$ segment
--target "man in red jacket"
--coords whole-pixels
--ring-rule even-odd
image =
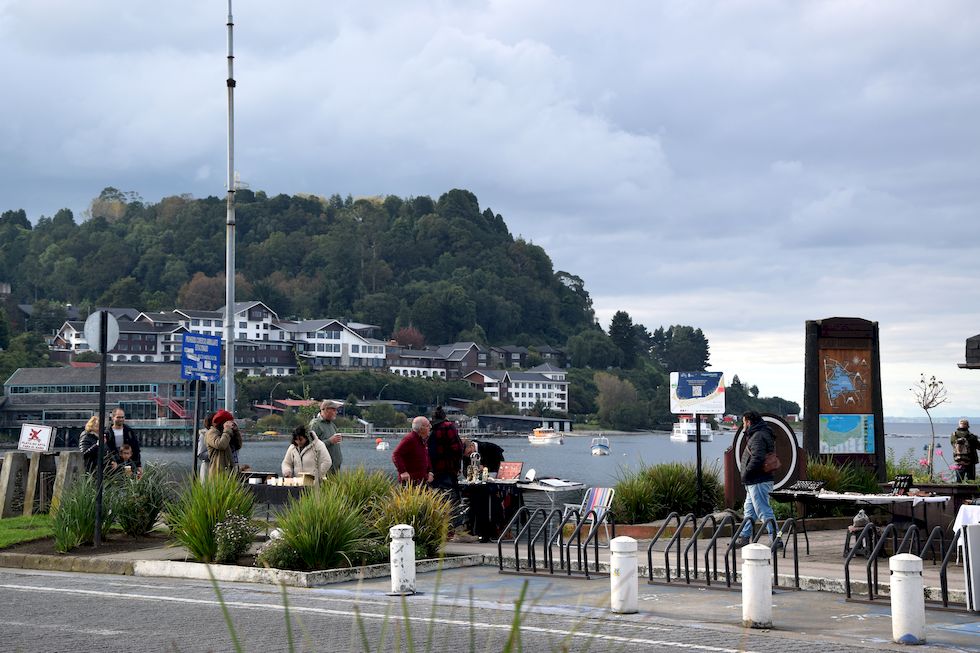
[[[432,483],[433,477],[427,446],[427,442],[431,428],[429,420],[423,416],[418,416],[412,420],[412,431],[402,438],[392,454],[392,459],[402,483]]]

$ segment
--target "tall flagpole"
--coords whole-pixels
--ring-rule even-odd
[[[235,212],[234,145],[234,89],[236,84],[233,71],[233,31],[232,0],[228,0],[227,37],[227,65],[228,133],[227,205],[226,232],[226,306],[224,318],[225,338],[225,385],[224,408],[233,413],[235,404],[235,313],[234,309],[235,299],[235,227],[236,223]]]

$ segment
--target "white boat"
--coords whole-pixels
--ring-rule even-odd
[[[390,443],[380,438],[376,438],[376,450],[380,451],[384,451],[390,449]]]
[[[563,435],[551,428],[545,428],[536,428],[528,436],[529,444],[538,446],[541,445],[563,444]]]
[[[602,436],[592,438],[591,447],[591,454],[594,456],[599,456],[610,455],[610,448],[608,438]]]
[[[674,424],[670,438],[672,441],[689,442],[695,442],[697,438],[697,428],[694,416],[690,415],[678,415],[678,422]],[[713,439],[713,432],[707,418],[702,417],[701,421],[700,438],[702,442],[711,442]]]

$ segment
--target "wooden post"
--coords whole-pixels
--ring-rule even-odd
[[[57,461],[57,470],[52,499],[51,497],[50,511],[53,515],[59,505],[65,488],[71,486],[76,480],[80,478],[84,468],[83,455],[78,451],[68,451],[59,453]]]
[[[41,459],[43,454],[35,452],[31,454],[30,459],[29,471],[24,482],[24,499],[23,516],[29,516],[33,515],[34,502],[37,494],[38,484],[40,477]]]
[[[0,469],[0,518],[11,517],[15,516],[13,505],[15,482],[18,471],[23,473],[26,487],[26,481],[28,462],[26,454],[19,452],[7,452],[4,457],[3,465]]]

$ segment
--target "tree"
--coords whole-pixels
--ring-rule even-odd
[[[566,344],[566,351],[573,367],[588,367],[594,369],[604,369],[617,366],[620,362],[621,352],[616,346],[600,329],[589,329],[569,338]]]
[[[637,346],[635,335],[633,322],[628,313],[624,311],[617,311],[612,318],[609,329],[609,338],[614,343],[621,353],[621,362],[623,367],[630,368],[634,366],[636,362]]]
[[[488,397],[471,403],[467,406],[465,411],[468,416],[510,414],[519,414],[517,408],[511,404],[496,400],[491,397]]]
[[[395,331],[392,337],[400,346],[415,349],[423,349],[425,346],[425,337],[417,328],[410,326],[401,328]]]
[[[29,319],[28,324],[30,331],[38,334],[47,335],[57,331],[64,323],[67,319],[67,308],[62,304],[45,300],[39,300],[33,304],[31,315]]]
[[[930,411],[948,400],[947,391],[942,381],[936,379],[933,374],[927,382],[923,372],[920,377],[920,381],[910,389],[915,397],[918,404],[926,413],[929,420],[931,431],[931,443],[928,455],[928,472],[931,481],[934,477],[934,456],[936,445],[935,429]]]
[[[369,406],[364,412],[364,419],[375,426],[381,428],[396,428],[406,426],[407,420],[405,415],[397,411],[390,404],[384,403]]]
[[[10,336],[10,326],[5,309],[0,305],[0,350],[4,350],[9,346]]]
[[[689,326],[675,325],[667,329],[661,327],[656,330],[652,337],[652,352],[655,359],[668,371],[704,371],[708,365],[709,357],[709,349],[708,342],[702,331]]]
[[[111,285],[107,290],[97,301],[98,305],[109,307],[134,307],[138,309],[143,308],[141,298],[141,288],[135,278],[129,276],[120,279]]]
[[[638,400],[638,393],[632,383],[605,372],[597,372],[594,378],[598,391],[597,403],[600,423],[613,428],[630,429],[640,427],[645,417],[645,409]]]

